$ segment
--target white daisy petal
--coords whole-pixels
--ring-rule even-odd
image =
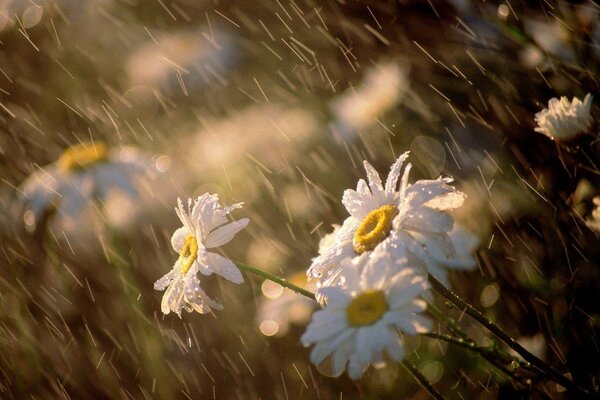
[[[390,171],[386,180],[385,191],[391,193],[396,191],[400,174],[404,162],[408,158],[409,152],[407,151],[400,156],[395,162],[390,169]]]
[[[391,359],[395,360],[395,361],[399,362],[403,359],[404,355],[404,347],[400,337],[399,337],[397,333],[393,333],[393,339],[388,342],[386,348],[387,353]]]
[[[373,194],[381,192],[384,190],[383,188],[381,179],[378,173],[375,169],[366,159],[363,163],[365,170],[366,171],[370,189]]]
[[[243,283],[244,279],[240,271],[236,265],[230,260],[218,254],[209,252],[207,254],[208,267],[214,271],[217,274],[234,283],[239,284]]]
[[[338,347],[333,355],[332,364],[333,372],[334,376],[339,376],[343,372],[348,361],[349,357],[353,350],[352,342],[347,341]]]
[[[185,227],[179,227],[173,234],[171,238],[171,244],[174,250],[178,253],[180,253],[183,247],[186,238],[189,233],[188,229]]]
[[[448,232],[452,230],[454,221],[452,217],[446,213],[427,207],[421,207],[409,211],[402,220],[402,226],[410,230],[415,230],[423,232]]]
[[[178,271],[178,267],[176,263],[175,269],[174,268],[154,283],[154,289],[157,290],[163,290],[168,286],[169,286],[176,276]]]
[[[236,233],[237,233],[247,226],[249,222],[249,218],[244,218],[226,225],[223,225],[213,231],[209,233],[204,242],[205,247],[208,249],[224,245],[225,244],[232,240]]]

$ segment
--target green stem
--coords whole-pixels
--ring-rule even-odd
[[[405,360],[402,360],[401,364],[407,371],[434,399],[439,400],[445,400],[445,398],[437,391],[424,375],[420,372],[416,366]]]
[[[315,300],[315,294],[298,286],[291,283],[285,279],[278,276],[265,271],[244,263],[240,262],[236,262],[236,265],[242,270],[257,275],[274,282],[297,293],[313,300]]]
[[[442,284],[442,283],[430,274],[428,278],[434,290],[440,294],[452,303],[485,327],[507,345],[513,349],[526,360],[546,374],[553,380],[567,389],[577,393],[586,398],[591,395],[586,389],[582,388],[566,377],[549,365],[528,351],[489,319],[480,312]]]
[[[427,311],[435,317],[438,321],[442,322],[448,331],[453,334],[467,341],[473,342],[470,338],[458,325],[455,320],[447,316],[433,304],[429,303],[427,305]]]

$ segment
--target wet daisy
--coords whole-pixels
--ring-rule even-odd
[[[342,286],[333,286],[320,289],[326,300],[325,308],[314,313],[311,321],[301,339],[305,346],[315,345],[310,354],[310,361],[317,366],[330,357],[334,376],[340,375],[346,368],[351,379],[358,379],[370,364],[381,365],[388,360],[401,361],[405,353],[402,337],[403,333],[411,335],[429,331],[432,322],[420,314],[426,309],[426,302],[419,297],[426,292],[428,286],[424,277],[406,264],[406,259],[392,260],[383,253],[383,257],[370,257],[366,255],[352,259],[345,259],[342,264],[346,283]]]
[[[176,230],[172,236],[171,241],[172,247],[180,255],[172,270],[154,283],[155,290],[165,290],[160,308],[164,314],[168,314],[172,311],[180,316],[182,308],[189,312],[208,313],[211,308],[222,309],[222,305],[213,300],[202,290],[198,276],[198,272],[204,275],[210,275],[215,273],[237,284],[243,283],[243,278],[239,270],[232,261],[218,254],[207,251],[225,244],[232,240],[235,234],[244,228],[250,221],[246,218],[229,223],[226,217],[234,209],[241,208],[243,203],[239,203],[224,207],[221,206],[217,195],[206,193],[194,200],[192,207],[192,199],[188,199],[187,208],[179,198],[178,205],[175,210],[183,226]]]
[[[592,96],[588,93],[582,102],[575,96],[571,102],[564,96],[559,99],[555,98],[550,99],[548,103],[548,107],[535,114],[535,120],[538,126],[534,130],[547,136],[553,140],[560,141],[568,140],[586,131],[591,127],[593,119],[590,112],[592,101]]]
[[[75,220],[90,200],[105,201],[111,192],[117,191],[132,199],[138,197],[137,185],[142,178],[152,176],[157,172],[150,158],[134,148],[126,146],[117,148],[111,148],[101,141],[79,143],[66,149],[55,162],[32,173],[22,185],[20,191],[21,199],[26,210],[26,221],[29,228],[34,228],[39,219],[55,211],[66,220]]]
[[[454,259],[456,252],[449,235],[453,228],[453,219],[447,212],[458,207],[463,203],[465,195],[449,186],[453,178],[443,177],[433,180],[420,180],[410,185],[408,181],[411,165],[407,164],[402,173],[402,165],[409,155],[406,151],[392,166],[384,186],[378,173],[368,162],[364,161],[368,182],[359,180],[356,190],[347,189],[344,193],[342,202],[350,214],[341,227],[336,231],[329,247],[322,250],[320,255],[314,259],[307,272],[308,276],[330,281],[326,286],[332,284],[331,279],[337,275],[340,262],[346,258],[368,253],[380,247],[388,254],[400,258],[406,257],[419,260],[429,269],[437,266],[433,253],[442,255],[447,259]]]

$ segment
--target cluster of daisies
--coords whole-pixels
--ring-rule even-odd
[[[355,190],[349,189],[344,192],[342,202],[349,215],[334,231],[321,240],[318,257],[314,258],[306,273],[316,289],[314,295],[321,309],[315,312],[301,340],[305,346],[314,346],[309,357],[317,365],[328,362],[336,376],[347,370],[349,376],[357,380],[370,365],[380,365],[389,360],[400,361],[405,353],[403,336],[427,332],[433,325],[426,315],[430,276],[448,285],[448,269],[472,269],[476,264],[473,253],[479,243],[476,238],[455,225],[450,212],[463,204],[466,196],[451,185],[452,179],[448,177],[409,183],[411,164],[406,164],[408,152],[401,155],[392,166],[384,183],[375,168],[365,160],[366,180],[360,179]],[[180,317],[182,310],[206,313],[223,307],[205,293],[201,285],[201,276],[216,274],[240,285],[244,280],[239,268],[231,260],[210,250],[226,244],[249,223],[248,219],[229,221],[230,212],[242,207],[242,203],[222,207],[217,195],[206,193],[194,200],[178,201],[176,212],[182,224],[171,237],[171,244],[179,256],[172,269],[154,284],[155,289],[165,291],[161,306],[163,314],[175,313]],[[66,150],[58,161],[32,174],[20,189],[31,219],[36,222],[49,213],[73,218],[90,197],[103,201],[114,188],[135,197],[134,180],[164,169],[142,154],[129,148],[111,150],[103,143],[81,143]],[[593,122],[590,111],[592,98],[589,94],[583,100],[551,99],[548,108],[536,114],[537,131],[559,142],[566,141],[591,130]]]
[[[394,162],[384,185],[375,168],[365,161],[367,180],[359,180],[356,190],[346,190],[342,201],[350,215],[339,228],[322,240],[320,252],[307,271],[307,275],[317,281],[315,296],[322,308],[314,314],[301,340],[307,346],[314,345],[310,360],[317,365],[330,358],[334,376],[346,370],[351,378],[359,378],[369,365],[383,363],[388,359],[400,362],[405,352],[402,336],[427,332],[431,327],[431,321],[421,314],[426,310],[429,272],[442,281],[447,281],[447,267],[471,268],[476,265],[471,253],[478,240],[470,235],[453,230],[453,220],[448,212],[464,203],[464,195],[451,186],[451,178],[443,177],[433,180],[421,180],[409,185],[410,164],[404,165],[409,153],[404,153]],[[180,315],[182,310],[203,312],[222,308],[202,290],[198,276],[215,273],[235,283],[243,283],[243,277],[233,262],[208,250],[227,243],[249,222],[246,218],[229,223],[225,216],[242,204],[221,207],[217,196],[206,193],[193,201],[189,200],[186,208],[180,200],[176,212],[183,225],[172,235],[172,246],[179,255],[172,270],[154,284],[156,290],[165,290],[161,310],[166,314],[173,312]]]

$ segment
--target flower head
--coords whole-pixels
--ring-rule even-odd
[[[111,192],[115,190],[133,198],[138,196],[136,185],[137,181],[146,176],[152,176],[156,172],[150,159],[139,151],[131,147],[110,148],[104,143],[98,141],[91,143],[79,143],[66,149],[56,162],[44,167],[30,175],[21,187],[21,196],[24,204],[36,220],[55,209],[61,217],[71,220],[77,218],[88,201],[97,199],[104,202]]]
[[[547,136],[553,140],[560,141],[568,140],[584,132],[589,129],[592,123],[592,117],[590,112],[592,101],[592,96],[588,93],[584,98],[583,102],[576,97],[570,102],[567,97],[555,98],[550,99],[548,103],[548,107],[535,114],[535,119],[538,125],[534,130]]]
[[[222,309],[221,305],[207,296],[200,286],[200,281],[197,274],[210,275],[215,273],[237,284],[243,283],[243,278],[239,270],[232,261],[218,254],[210,252],[208,250],[225,244],[232,240],[235,234],[245,227],[250,221],[246,218],[229,223],[226,217],[233,209],[241,208],[243,202],[224,207],[219,204],[218,196],[206,193],[194,200],[192,208],[192,199],[188,199],[187,209],[179,198],[178,205],[175,210],[183,226],[176,230],[172,236],[171,241],[172,247],[180,255],[172,270],[165,275],[154,284],[155,290],[165,290],[161,305],[161,309],[164,314],[168,314],[172,311],[180,316],[182,308],[189,312],[208,313],[211,308]]]
[[[446,259],[454,259],[456,252],[449,234],[453,227],[453,219],[447,211],[458,207],[464,202],[464,195],[448,184],[453,180],[444,176],[434,180],[420,180],[412,184],[408,183],[410,163],[402,170],[403,162],[408,158],[408,152],[400,156],[392,166],[384,186],[378,173],[368,162],[364,161],[368,182],[359,180],[356,190],[347,189],[344,193],[342,201],[350,215],[334,234],[329,246],[320,250],[320,255],[314,259],[307,273],[311,277],[317,277],[328,282],[320,286],[328,286],[333,285],[340,268],[340,262],[346,258],[368,253],[380,248],[383,253],[400,258],[409,258],[413,261],[420,260],[425,266],[433,268],[438,265],[432,254],[440,254]]]
[[[399,331],[411,335],[428,331],[432,322],[419,314],[426,309],[426,302],[419,298],[427,289],[427,283],[424,277],[408,266],[406,259],[392,259],[384,254],[380,257],[362,256],[344,260],[341,265],[344,277],[344,285],[326,287],[319,289],[326,300],[325,308],[314,313],[311,322],[301,339],[305,346],[315,345],[310,356],[311,362],[318,365],[331,356],[334,375],[339,375],[347,368],[349,376],[353,379],[358,379],[369,365],[385,363],[386,359],[400,361],[404,355],[404,346]]]

